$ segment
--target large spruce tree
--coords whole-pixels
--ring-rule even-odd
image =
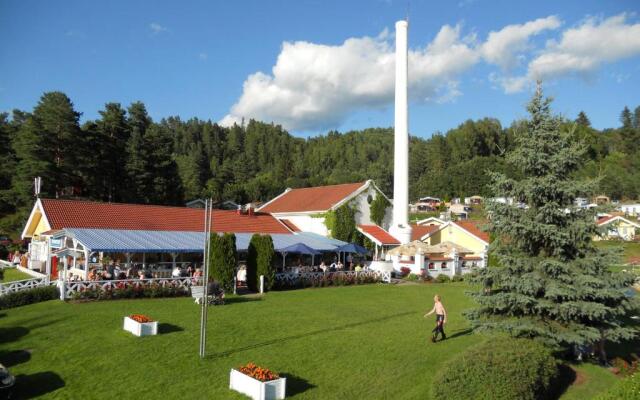
[[[536,92],[528,106],[530,117],[525,126],[515,137],[515,147],[506,157],[508,162],[522,173],[523,178],[516,180],[507,178],[504,174],[494,172],[492,187],[494,195],[514,199],[513,205],[491,202],[487,206],[491,219],[490,228],[495,239],[490,248],[499,265],[482,270],[476,280],[486,287],[473,295],[480,307],[468,313],[475,330],[482,331],[504,331],[516,337],[537,338],[556,348],[566,348],[576,345],[599,344],[603,355],[604,341],[616,342],[633,337],[636,331],[624,326],[622,319],[632,305],[624,292],[631,282],[629,275],[609,272],[612,256],[594,247],[592,239],[597,233],[593,212],[573,206],[575,198],[590,193],[595,185],[593,181],[575,179],[572,174],[579,167],[585,146],[573,139],[571,133],[560,129],[560,119],[552,114],[550,107],[551,100],[544,97],[539,83]],[[486,286],[490,282],[494,285],[490,291]]]

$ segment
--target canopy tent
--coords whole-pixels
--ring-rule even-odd
[[[389,255],[408,256],[415,256],[418,252],[424,255],[429,254],[448,254],[453,253],[466,254],[473,253],[473,251],[448,241],[433,245],[429,245],[418,240],[416,240],[407,244],[396,247],[388,252]]]
[[[295,253],[307,255],[312,255],[312,266],[314,263],[314,256],[321,254],[321,252],[310,247],[301,242],[294,244],[278,250],[282,254],[283,258],[283,268],[285,267],[286,253]]]
[[[335,249],[335,251],[340,252],[347,253],[368,254],[370,250],[368,250],[362,246],[361,246],[357,244],[350,243],[343,245]]]

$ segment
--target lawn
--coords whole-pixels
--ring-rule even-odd
[[[3,269],[4,273],[4,277],[0,282],[4,283],[16,281],[21,280],[29,279],[33,278],[33,277],[15,268],[5,268]]]
[[[633,242],[611,241],[595,241],[594,244],[598,247],[605,249],[613,249],[617,248],[621,249],[622,262],[627,263],[634,259],[640,260],[640,242]]]
[[[281,373],[288,378],[287,391],[289,396],[302,399],[357,398],[428,399],[433,376],[446,360],[485,338],[468,332],[468,323],[460,313],[473,305],[464,293],[469,288],[461,283],[416,285],[375,285],[313,289],[269,293],[261,298],[230,298],[227,305],[210,308],[208,329],[207,356],[203,361],[198,358],[199,309],[189,298],[129,300],[78,303],[51,301],[0,312],[0,359],[18,378],[17,397],[70,398],[216,398],[235,399],[244,398],[228,389],[229,368],[251,361]],[[584,400],[610,385],[616,378],[604,369],[590,365],[578,366],[585,381],[570,388],[562,398]],[[435,344],[427,342],[427,333],[433,325],[433,319],[424,319],[421,315],[431,306],[434,293],[441,294],[450,315],[447,328],[449,339]],[[122,317],[132,313],[144,313],[160,321],[161,334],[155,337],[137,338],[122,330]]]

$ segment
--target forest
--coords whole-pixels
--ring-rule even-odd
[[[60,92],[46,92],[31,111],[19,110],[0,114],[0,233],[16,235],[23,226],[34,201],[33,177],[42,177],[41,197],[87,199],[102,201],[178,205],[202,197],[240,202],[266,201],[287,188],[372,180],[391,198],[393,182],[393,128],[376,128],[345,132],[330,131],[323,135],[307,138],[295,137],[278,125],[253,120],[229,128],[195,118],[184,121],[176,115],[153,122],[142,102],[134,102],[125,108],[120,103],[107,103],[99,113],[99,119],[81,122],[81,116],[68,96]],[[428,195],[446,198],[475,195],[489,196],[489,171],[515,174],[504,158],[522,126],[522,121],[516,121],[504,128],[497,119],[487,117],[479,120],[468,120],[445,133],[438,132],[429,137],[422,137],[426,132],[413,132],[410,141],[410,199]],[[582,111],[575,119],[565,118],[561,128],[570,131],[575,139],[583,141],[588,148],[578,175],[598,180],[598,190],[614,199],[637,199],[640,193],[640,105],[632,111],[626,106],[620,113],[620,126],[602,130],[592,129],[588,116]]]

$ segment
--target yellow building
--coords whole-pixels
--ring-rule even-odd
[[[600,234],[593,238],[596,240],[600,240],[619,239],[627,241],[634,240],[637,232],[640,232],[640,224],[633,222],[622,216],[605,215],[597,220],[597,224],[600,230]]]

